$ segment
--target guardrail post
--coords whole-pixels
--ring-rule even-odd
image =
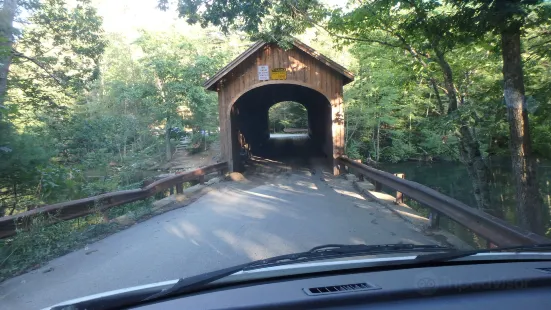
[[[403,204],[404,202],[403,195],[404,194],[398,191],[396,192],[396,196],[395,203],[398,204]],[[395,173],[394,175],[400,178],[405,179],[405,174],[403,173]]]
[[[106,223],[110,222],[109,221],[108,211],[107,210],[103,210],[99,212],[101,214],[103,222]]]
[[[183,183],[180,183],[176,185],[176,193],[178,194],[182,194],[183,192]]]
[[[376,193],[377,192],[381,192],[382,190],[382,183],[376,181],[372,182],[374,183]]]
[[[429,214],[429,228],[434,229],[438,228],[439,226],[440,219],[440,215],[438,212],[434,211],[431,210]]]
[[[172,185],[169,189],[170,195],[173,195],[174,193],[174,188]]]
[[[359,181],[364,181],[364,176],[361,172],[357,172],[356,175]],[[359,159],[355,160],[355,161],[361,164],[362,163],[361,160],[362,159]]]
[[[204,174],[200,176],[199,179],[199,184],[204,184],[205,182],[205,176]]]
[[[498,248],[498,246],[493,243],[489,240],[487,240],[486,248],[487,247],[489,249]]]
[[[337,170],[339,175],[342,175],[347,173],[347,169],[346,165],[342,164],[344,163],[338,162],[336,163],[337,167]]]

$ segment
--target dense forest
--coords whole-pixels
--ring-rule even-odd
[[[203,91],[202,82],[232,57],[229,38],[221,37],[214,32],[205,31],[199,36],[192,37],[177,33],[143,33],[133,41],[116,34],[106,34],[102,29],[102,21],[89,1],[82,1],[74,8],[61,1],[52,0],[33,3],[4,3],[2,16],[24,9],[32,13],[27,19],[28,25],[14,31],[12,35],[15,40],[5,47],[12,50],[3,54],[4,72],[8,72],[7,83],[4,77],[1,112],[0,195],[2,213],[8,215],[27,210],[37,205],[74,199],[111,191],[143,180],[140,172],[155,167],[171,158],[176,137],[187,127],[194,133],[217,130],[217,95]]]
[[[17,214],[40,205],[85,197],[115,190],[136,187],[143,179],[143,171],[153,170],[172,158],[175,145],[184,131],[196,142],[204,138],[201,133],[218,131],[217,94],[203,90],[202,83],[257,39],[272,41],[287,49],[293,37],[299,38],[354,72],[356,80],[345,88],[346,153],[350,157],[382,162],[453,160],[467,168],[477,208],[501,217],[489,193],[493,180],[487,161],[493,156],[510,157],[516,196],[517,225],[544,235],[549,228],[549,204],[543,199],[537,181],[538,161],[551,158],[551,6],[548,1],[526,0],[483,1],[471,0],[392,0],[350,1],[347,6],[332,6],[316,0],[225,1],[179,0],[176,6],[160,0],[158,10],[175,10],[195,30],[188,33],[173,31],[161,32],[141,31],[137,39],[103,31],[103,22],[92,1],[36,0],[2,0],[0,15],[0,216]],[[280,132],[286,127],[303,128],[307,125],[303,106],[293,103],[285,103],[273,107],[271,130]],[[212,133],[204,144],[217,140]]]

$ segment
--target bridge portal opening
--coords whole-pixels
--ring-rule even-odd
[[[269,123],[271,135],[306,135],[308,132],[308,116],[306,107],[299,103],[291,101],[285,101],[273,105],[269,110]]]
[[[317,163],[321,162],[331,167],[333,163],[333,151],[331,105],[326,96],[311,88],[294,84],[268,84],[251,89],[239,97],[232,106],[230,118],[232,135],[232,158],[234,170],[243,170],[243,157],[241,153],[243,149],[249,150],[252,155],[264,158],[303,165],[309,165],[314,159]],[[278,115],[278,113],[288,113],[288,115]]]
[[[353,81],[353,74],[335,62],[295,38],[285,49],[273,42],[259,41],[255,43],[207,80],[204,84],[205,88],[218,93],[218,105],[219,109],[221,160],[228,162],[229,171],[242,171],[241,151],[244,146],[256,155],[269,158],[282,159],[286,158],[301,159],[307,163],[312,163],[312,159],[316,158],[315,165],[325,163],[332,168],[334,174],[340,173],[336,158],[344,154],[345,136],[343,102],[343,86]],[[307,115],[307,137],[301,141],[277,140],[270,138],[270,125],[269,110],[271,106],[284,101],[292,101],[303,105]]]

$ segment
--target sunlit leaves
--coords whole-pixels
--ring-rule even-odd
[[[98,64],[106,44],[103,35],[101,19],[88,1],[78,1],[72,6],[61,0],[44,0],[32,11],[26,26],[22,30],[21,35],[14,44],[13,59],[9,77],[9,87],[10,103],[19,106],[20,110],[27,110],[44,113],[58,113],[63,112],[63,107],[67,107],[82,99],[94,80],[98,78],[99,71]]]
[[[232,31],[241,31],[247,33],[254,39],[263,39],[267,41],[276,41],[284,45],[289,42],[290,36],[302,33],[314,23],[322,20],[328,14],[322,4],[317,0],[254,0],[250,1],[230,0],[217,0],[213,1],[199,0],[178,0],[178,10],[180,17],[185,18],[187,22],[193,24],[197,23],[204,27],[211,25],[217,27],[225,33]],[[160,0],[158,5],[162,8],[167,9],[167,1]]]
[[[269,109],[269,113],[270,129],[275,132],[280,132],[287,128],[297,128],[304,129],[308,128],[308,120],[307,111],[305,107],[300,103],[288,101],[279,103],[273,106]]]

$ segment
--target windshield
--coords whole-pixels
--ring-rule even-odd
[[[551,173],[551,10],[549,1],[494,1],[378,0],[370,1],[302,0],[260,1],[0,0],[0,303],[11,309],[36,309],[83,296],[150,283],[184,278],[282,255],[301,253],[301,259],[325,258],[308,250],[324,245],[339,245],[331,250],[333,262],[350,260],[351,245],[389,245],[385,251],[361,251],[361,258],[381,258],[419,254],[424,251],[443,252],[550,243]]]

